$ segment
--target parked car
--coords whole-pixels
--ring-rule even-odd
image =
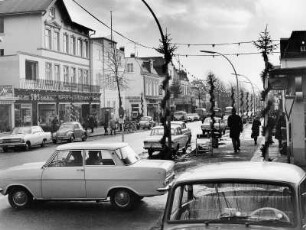
[[[198,121],[200,119],[198,114],[196,113],[188,113],[187,116],[187,121],[189,122]]]
[[[225,132],[225,124],[222,118],[220,117],[216,117],[215,116],[214,121],[215,119],[214,128],[219,135],[221,137]],[[203,135],[209,134],[211,131],[211,125],[212,121],[211,117],[206,117],[202,125],[201,126],[202,131]]]
[[[74,140],[78,140],[78,139],[82,141],[86,141],[87,137],[87,133],[86,131],[79,122],[73,121],[75,122],[66,122],[62,124],[56,133],[53,137],[53,143],[57,143],[62,141],[73,142]]]
[[[51,132],[44,132],[40,126],[26,126],[22,127],[15,127],[10,135],[1,137],[0,140],[0,146],[4,150],[2,151],[7,152],[9,148],[18,149],[16,148],[21,148],[27,151],[28,150],[33,146],[39,146],[44,147],[44,146],[47,142],[51,142]]]
[[[0,171],[0,190],[3,195],[8,195],[8,199],[11,206],[16,209],[20,209],[28,207],[33,200],[62,200],[85,201],[105,201],[108,197],[115,207],[119,209],[130,209],[136,206],[143,197],[152,196],[158,196],[165,193],[164,187],[165,187],[174,180],[174,164],[172,161],[160,160],[152,160],[140,159],[139,157],[127,143],[111,143],[89,142],[87,143],[71,143],[58,146],[55,151],[46,162],[29,163]]]
[[[263,229],[267,230],[271,229],[305,229],[306,185],[306,176],[305,171],[294,165],[284,163],[270,162],[232,162],[220,163],[221,162],[198,167],[180,175],[169,188],[167,201],[162,222],[162,230],[187,229]]]
[[[156,125],[156,124],[152,117],[150,116],[144,116],[140,118],[139,123],[139,128],[143,128],[143,129],[147,128],[150,129]]]
[[[171,126],[175,127],[176,126],[180,127],[182,131],[182,133],[186,135],[188,138],[188,144],[192,143],[191,142],[192,134],[191,129],[187,127],[185,122],[181,121],[172,121],[171,124]]]
[[[163,136],[164,132],[164,127],[162,126],[157,126],[153,128],[152,129],[149,137],[145,138],[144,143],[144,150],[145,148],[148,152],[150,158],[151,157],[155,151],[159,151],[163,150],[162,145],[160,142]],[[173,126],[175,127],[171,127],[171,138],[172,144],[171,148],[175,153],[176,154],[180,151],[184,152],[185,154],[188,147],[188,136],[184,134],[179,126]]]
[[[187,113],[184,111],[177,111],[175,112],[174,112],[173,116],[173,120],[176,121],[182,121],[187,122],[188,118],[187,117]]]

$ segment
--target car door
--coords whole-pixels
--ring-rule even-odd
[[[31,145],[36,145],[41,144],[40,139],[40,130],[38,128],[40,127],[34,126],[31,129],[31,134],[29,134],[29,138],[30,138]]]
[[[83,152],[82,150],[62,150],[56,152],[53,159],[45,166],[42,175],[42,197],[45,199],[71,199],[84,198],[86,197],[84,169]],[[81,160],[80,164],[75,164],[72,162],[76,159],[72,156],[76,154],[81,154]]]
[[[114,156],[115,152],[111,150],[104,150],[90,150],[86,151],[85,170],[85,180],[86,184],[87,198],[107,198],[107,195],[109,188],[114,187],[120,185],[120,181],[122,178],[122,172],[118,171],[115,163]],[[91,154],[97,154],[99,159],[98,161],[93,162],[89,160]],[[121,176],[118,174],[119,172],[121,175]]]

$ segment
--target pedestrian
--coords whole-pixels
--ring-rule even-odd
[[[112,117],[109,122],[110,131],[110,135],[116,135],[116,120]]]
[[[282,147],[282,127],[286,127],[286,124],[285,113],[283,112],[282,111],[278,118],[276,125],[275,139],[276,137],[277,141],[278,139],[279,145],[280,150]]]
[[[109,119],[108,115],[110,114],[106,113],[105,116],[104,127],[104,131],[105,131],[104,135],[108,135],[108,127]]]
[[[95,132],[94,131],[95,123],[95,119],[93,115],[90,115],[88,119],[89,128],[91,129],[91,133]]]
[[[252,126],[252,131],[251,138],[255,139],[254,140],[254,145],[257,145],[257,139],[259,135],[259,127],[261,126],[260,117],[258,116],[256,116],[253,121]]]
[[[59,126],[59,122],[57,116],[55,115],[51,122],[51,133],[53,138],[53,133],[54,133],[58,130]]]
[[[238,151],[240,151],[240,133],[243,131],[243,127],[242,120],[240,116],[236,114],[236,109],[234,108],[232,109],[232,113],[228,118],[228,126],[230,129],[230,136],[232,139],[233,146],[235,153]]]

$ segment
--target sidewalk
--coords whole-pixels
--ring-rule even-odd
[[[285,155],[281,155],[279,151],[278,142],[278,140],[277,140],[273,137],[274,144],[269,145],[268,151],[269,159],[270,159],[275,162],[280,162],[287,163],[287,156]],[[263,146],[265,142],[265,138],[263,137],[262,137],[259,143],[260,143],[251,160],[252,161],[264,161],[264,159],[262,156],[262,151],[260,150],[262,146]]]

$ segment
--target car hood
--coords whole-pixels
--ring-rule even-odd
[[[151,160],[142,159],[144,160],[139,160],[139,161],[132,165],[130,166],[135,167],[153,168],[162,168],[168,171],[172,170],[174,166],[174,162],[173,161],[163,160]]]
[[[45,163],[46,162],[36,162],[34,163],[28,163],[17,166],[11,167],[7,169],[3,170],[0,171],[0,180],[3,179],[11,179],[15,180],[22,179],[40,179],[40,178],[42,167]]]
[[[225,230],[241,230],[245,229],[250,230],[256,229],[257,230],[261,229],[270,230],[287,230],[290,228],[273,227],[269,226],[251,225],[245,226],[247,225],[241,224],[207,224],[209,225],[201,224],[179,224],[179,226],[172,226],[170,225],[164,228],[164,229],[171,230],[203,230],[207,229],[212,230],[210,229]]]
[[[24,138],[26,134],[11,134],[6,136],[0,137],[0,139],[9,139],[20,138]]]

